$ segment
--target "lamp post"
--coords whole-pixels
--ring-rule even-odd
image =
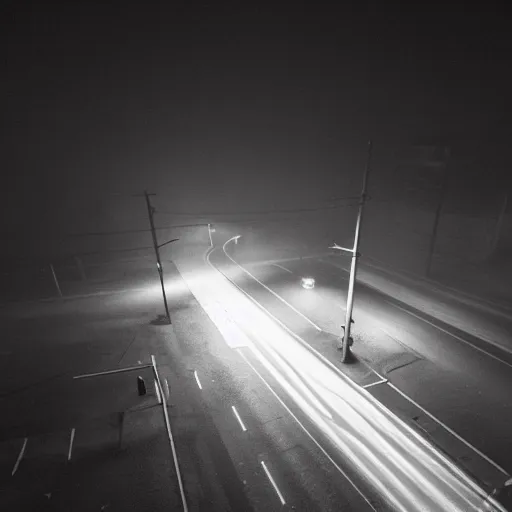
[[[164,246],[173,242],[180,240],[178,238],[170,240],[164,243],[159,245],[157,239],[153,216],[156,209],[151,205],[150,196],[156,194],[150,194],[145,190],[144,195],[146,202],[147,207],[152,237],[153,244],[157,263],[157,267],[162,291],[165,311],[168,322],[169,324],[173,323],[171,321],[165,290],[164,281],[163,270],[161,262],[159,249]]]
[[[367,197],[367,184],[370,167],[371,154],[372,150],[372,142],[368,141],[368,152],[367,161],[363,177],[363,181],[362,190],[360,198],[354,238],[354,243],[353,248],[343,248],[335,243],[331,248],[348,252],[352,254],[347,299],[347,303],[345,319],[345,324],[342,328],[344,329],[342,345],[342,363],[348,362],[352,340],[350,334],[351,330],[354,293],[354,289],[357,270],[357,261],[360,255],[358,251],[361,231],[364,207]]]

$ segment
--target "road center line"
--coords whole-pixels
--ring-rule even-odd
[[[261,461],[261,464],[265,472],[276,492],[283,506],[284,505],[287,504],[286,503],[282,494],[276,484],[273,478],[264,461]]]
[[[15,474],[24,455],[28,439],[28,438],[25,437],[19,454],[15,464],[12,471],[12,477]]]
[[[244,424],[238,412],[235,407],[236,406],[232,406],[232,409],[235,416],[239,422],[241,427],[244,432],[248,430],[247,429]]]
[[[200,389],[202,390],[202,387],[196,370],[194,370],[194,375],[199,388]]]

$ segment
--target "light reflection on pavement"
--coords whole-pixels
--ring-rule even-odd
[[[446,457],[376,401],[370,394],[353,383],[332,366],[319,358],[282,326],[275,321],[212,267],[212,271],[198,274],[184,272],[183,277],[192,292],[218,327],[231,347],[249,346],[261,363],[323,434],[333,448],[343,455],[395,509],[406,512],[444,510],[467,512],[480,510],[485,492]]]

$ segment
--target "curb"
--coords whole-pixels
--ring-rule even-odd
[[[408,272],[402,272],[390,269],[376,260],[372,260],[375,262],[364,262],[363,265],[393,276],[411,281],[417,286],[428,287],[432,292],[446,295],[457,301],[477,308],[492,314],[501,316],[506,319],[512,321],[512,309],[500,303],[478,297],[464,291],[444,285],[434,280],[420,277]]]

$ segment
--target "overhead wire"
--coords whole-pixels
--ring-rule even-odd
[[[327,210],[353,206],[355,204],[330,204],[321,206],[305,208],[281,209],[275,209],[256,211],[204,212],[199,212],[193,213],[189,212],[169,211],[163,211],[157,210],[157,213],[165,215],[185,216],[201,218],[205,217],[226,216],[262,215],[269,215],[283,213],[296,213]],[[358,197],[352,197],[350,198],[344,198],[339,200],[348,200],[353,201],[359,199]]]
[[[147,229],[125,230],[114,231],[94,232],[72,233],[68,233],[61,236],[63,238],[68,238],[84,236],[107,236],[128,234],[145,233],[150,233],[151,229]],[[199,227],[206,226],[206,223],[196,223],[192,224],[186,224],[166,226],[159,227],[155,227],[155,230],[165,230],[177,228],[190,227]]]

